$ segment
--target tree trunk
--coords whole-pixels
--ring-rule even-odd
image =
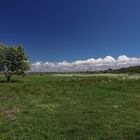
[[[4,73],[7,81],[10,81],[11,79],[11,74],[5,73]]]
[[[10,81],[11,79],[11,75],[8,75],[7,77],[7,81]]]

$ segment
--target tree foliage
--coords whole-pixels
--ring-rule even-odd
[[[26,55],[23,47],[21,46],[10,46],[0,45],[0,72],[5,74],[6,79],[9,81],[10,81],[12,75],[20,75],[25,76],[25,72],[30,69],[30,65],[28,61],[28,59]]]

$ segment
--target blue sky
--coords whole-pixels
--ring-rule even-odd
[[[84,59],[104,57],[110,55],[115,58],[123,54],[124,54],[130,57],[140,57],[140,2],[139,0],[0,0],[0,41],[5,44],[22,44],[24,45],[29,58],[31,62],[42,61],[61,61],[66,60],[71,61]]]

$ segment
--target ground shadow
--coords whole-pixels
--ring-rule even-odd
[[[20,80],[9,80],[11,81],[4,80],[0,80],[0,83],[22,83],[24,81]]]

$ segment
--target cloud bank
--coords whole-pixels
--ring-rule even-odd
[[[140,58],[132,57],[128,57],[124,55],[123,55],[121,56],[120,56],[116,59],[111,56],[107,56],[104,58],[100,58],[96,59],[92,58],[85,60],[79,60],[72,62],[62,61],[64,62],[43,62],[41,61],[34,63],[31,64],[31,72],[76,72],[93,71],[101,71],[109,69],[114,69],[125,68],[127,67],[140,65]]]

